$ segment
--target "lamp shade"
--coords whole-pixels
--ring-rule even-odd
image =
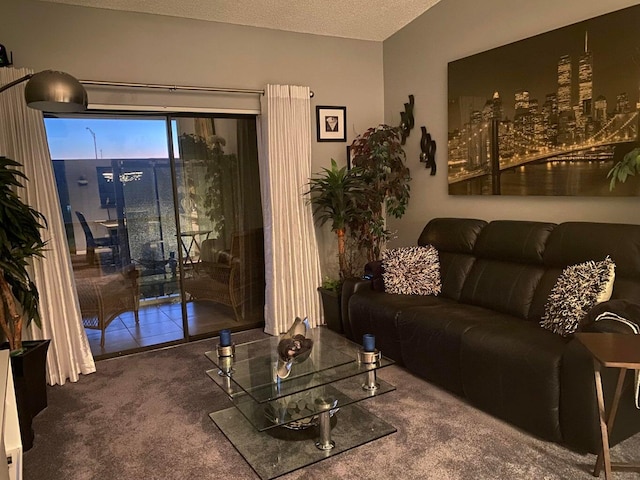
[[[30,78],[25,87],[25,99],[28,107],[44,111],[57,112],[73,112],[86,110],[88,102],[87,93],[85,89],[77,79],[67,73],[56,71],[46,70],[35,74]]]

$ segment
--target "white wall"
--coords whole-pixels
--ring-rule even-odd
[[[346,146],[361,132],[383,120],[383,88],[382,43],[320,36],[162,16],[81,7],[30,0],[3,0],[1,21],[2,44],[13,53],[15,66],[66,71],[80,79],[127,82],[262,89],[266,83],[308,85],[316,93],[311,103],[314,114],[313,134],[315,139],[315,105],[347,106],[347,143],[313,143],[313,172],[329,165],[332,157],[341,164],[346,164]],[[91,103],[105,103],[253,109],[259,108],[259,96],[220,95],[189,93],[150,92],[99,87],[88,89]],[[321,234],[322,259],[334,256],[333,237],[324,230]]]
[[[472,217],[486,219],[525,219],[557,222],[575,220],[632,223],[640,223],[640,199],[633,197],[614,198],[586,197],[449,196],[447,181],[447,63],[480,52],[636,4],[630,0],[535,0],[443,0],[399,32],[384,42],[385,122],[399,125],[399,114],[410,93],[415,95],[415,127],[407,141],[406,152],[413,179],[411,186],[412,198],[407,212],[401,220],[390,221],[391,228],[398,231],[394,245],[413,245],[427,220],[437,216]],[[425,125],[437,143],[438,174],[433,178],[419,161],[420,125]]]

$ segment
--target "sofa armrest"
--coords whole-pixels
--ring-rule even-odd
[[[348,278],[343,281],[341,296],[341,308],[342,328],[347,338],[353,340],[353,335],[351,329],[349,318],[349,311],[348,307],[349,301],[353,294],[359,291],[366,290],[371,290],[373,284],[371,280],[366,278]]]
[[[371,280],[372,284],[371,288],[376,291],[385,292],[383,276],[384,268],[381,260],[378,260],[367,263],[364,268],[364,273],[363,278]]]
[[[640,304],[623,299],[614,299],[599,304],[593,307],[588,313],[583,321],[582,331],[587,332],[618,333],[623,333],[636,334],[640,333]]]
[[[583,332],[606,333],[636,334],[639,330],[638,325],[633,322],[624,322],[617,319],[606,318],[590,324],[586,326],[582,329]]]

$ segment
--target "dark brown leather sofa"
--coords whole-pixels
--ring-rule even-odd
[[[564,267],[589,260],[603,260],[608,254],[617,265],[612,300],[593,308],[614,310],[623,305],[640,303],[640,225],[571,222],[559,224],[523,221],[486,221],[473,219],[435,218],[426,225],[418,240],[418,245],[433,245],[439,250],[442,292],[439,296],[411,296],[384,293],[380,262],[367,265],[367,279],[347,282],[343,294],[343,327],[347,336],[360,343],[363,333],[375,334],[378,348],[415,374],[466,399],[473,405],[541,438],[563,444],[576,451],[598,453],[600,438],[592,360],[583,346],[570,336],[563,337],[539,326],[549,294]],[[611,442],[612,446],[640,430],[640,410],[635,408],[633,378],[629,373]],[[631,332],[623,323],[606,321],[588,323],[582,330]],[[613,395],[616,372],[604,370],[605,404]]]

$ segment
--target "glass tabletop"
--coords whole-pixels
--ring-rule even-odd
[[[230,396],[241,391],[250,396],[252,400],[258,403],[264,403],[330,384],[354,376],[365,374],[369,371],[393,364],[393,360],[381,355],[379,361],[373,364],[363,364],[356,361],[360,346],[323,327],[318,327],[307,331],[307,337],[314,341],[309,358],[299,363],[294,363],[287,378],[281,379],[276,374],[278,359],[277,347],[281,337],[272,337],[235,346],[235,351],[230,371],[209,371],[209,375],[217,381],[216,376],[222,377],[227,376]],[[220,369],[224,367],[215,350],[206,352],[206,356]]]
[[[304,338],[313,340],[313,347],[298,359],[287,373],[278,368],[283,364],[278,355],[278,344],[284,337],[272,337],[235,346],[234,356],[218,358],[217,350],[206,352],[206,356],[216,365],[206,373],[228,396],[234,406],[209,414],[213,421],[263,480],[268,480],[395,432],[394,427],[359,406],[359,402],[395,390],[394,386],[377,377],[376,370],[394,364],[392,360],[376,352],[363,355],[361,347],[324,327],[308,329]],[[332,449],[320,448],[315,440],[331,439]]]

